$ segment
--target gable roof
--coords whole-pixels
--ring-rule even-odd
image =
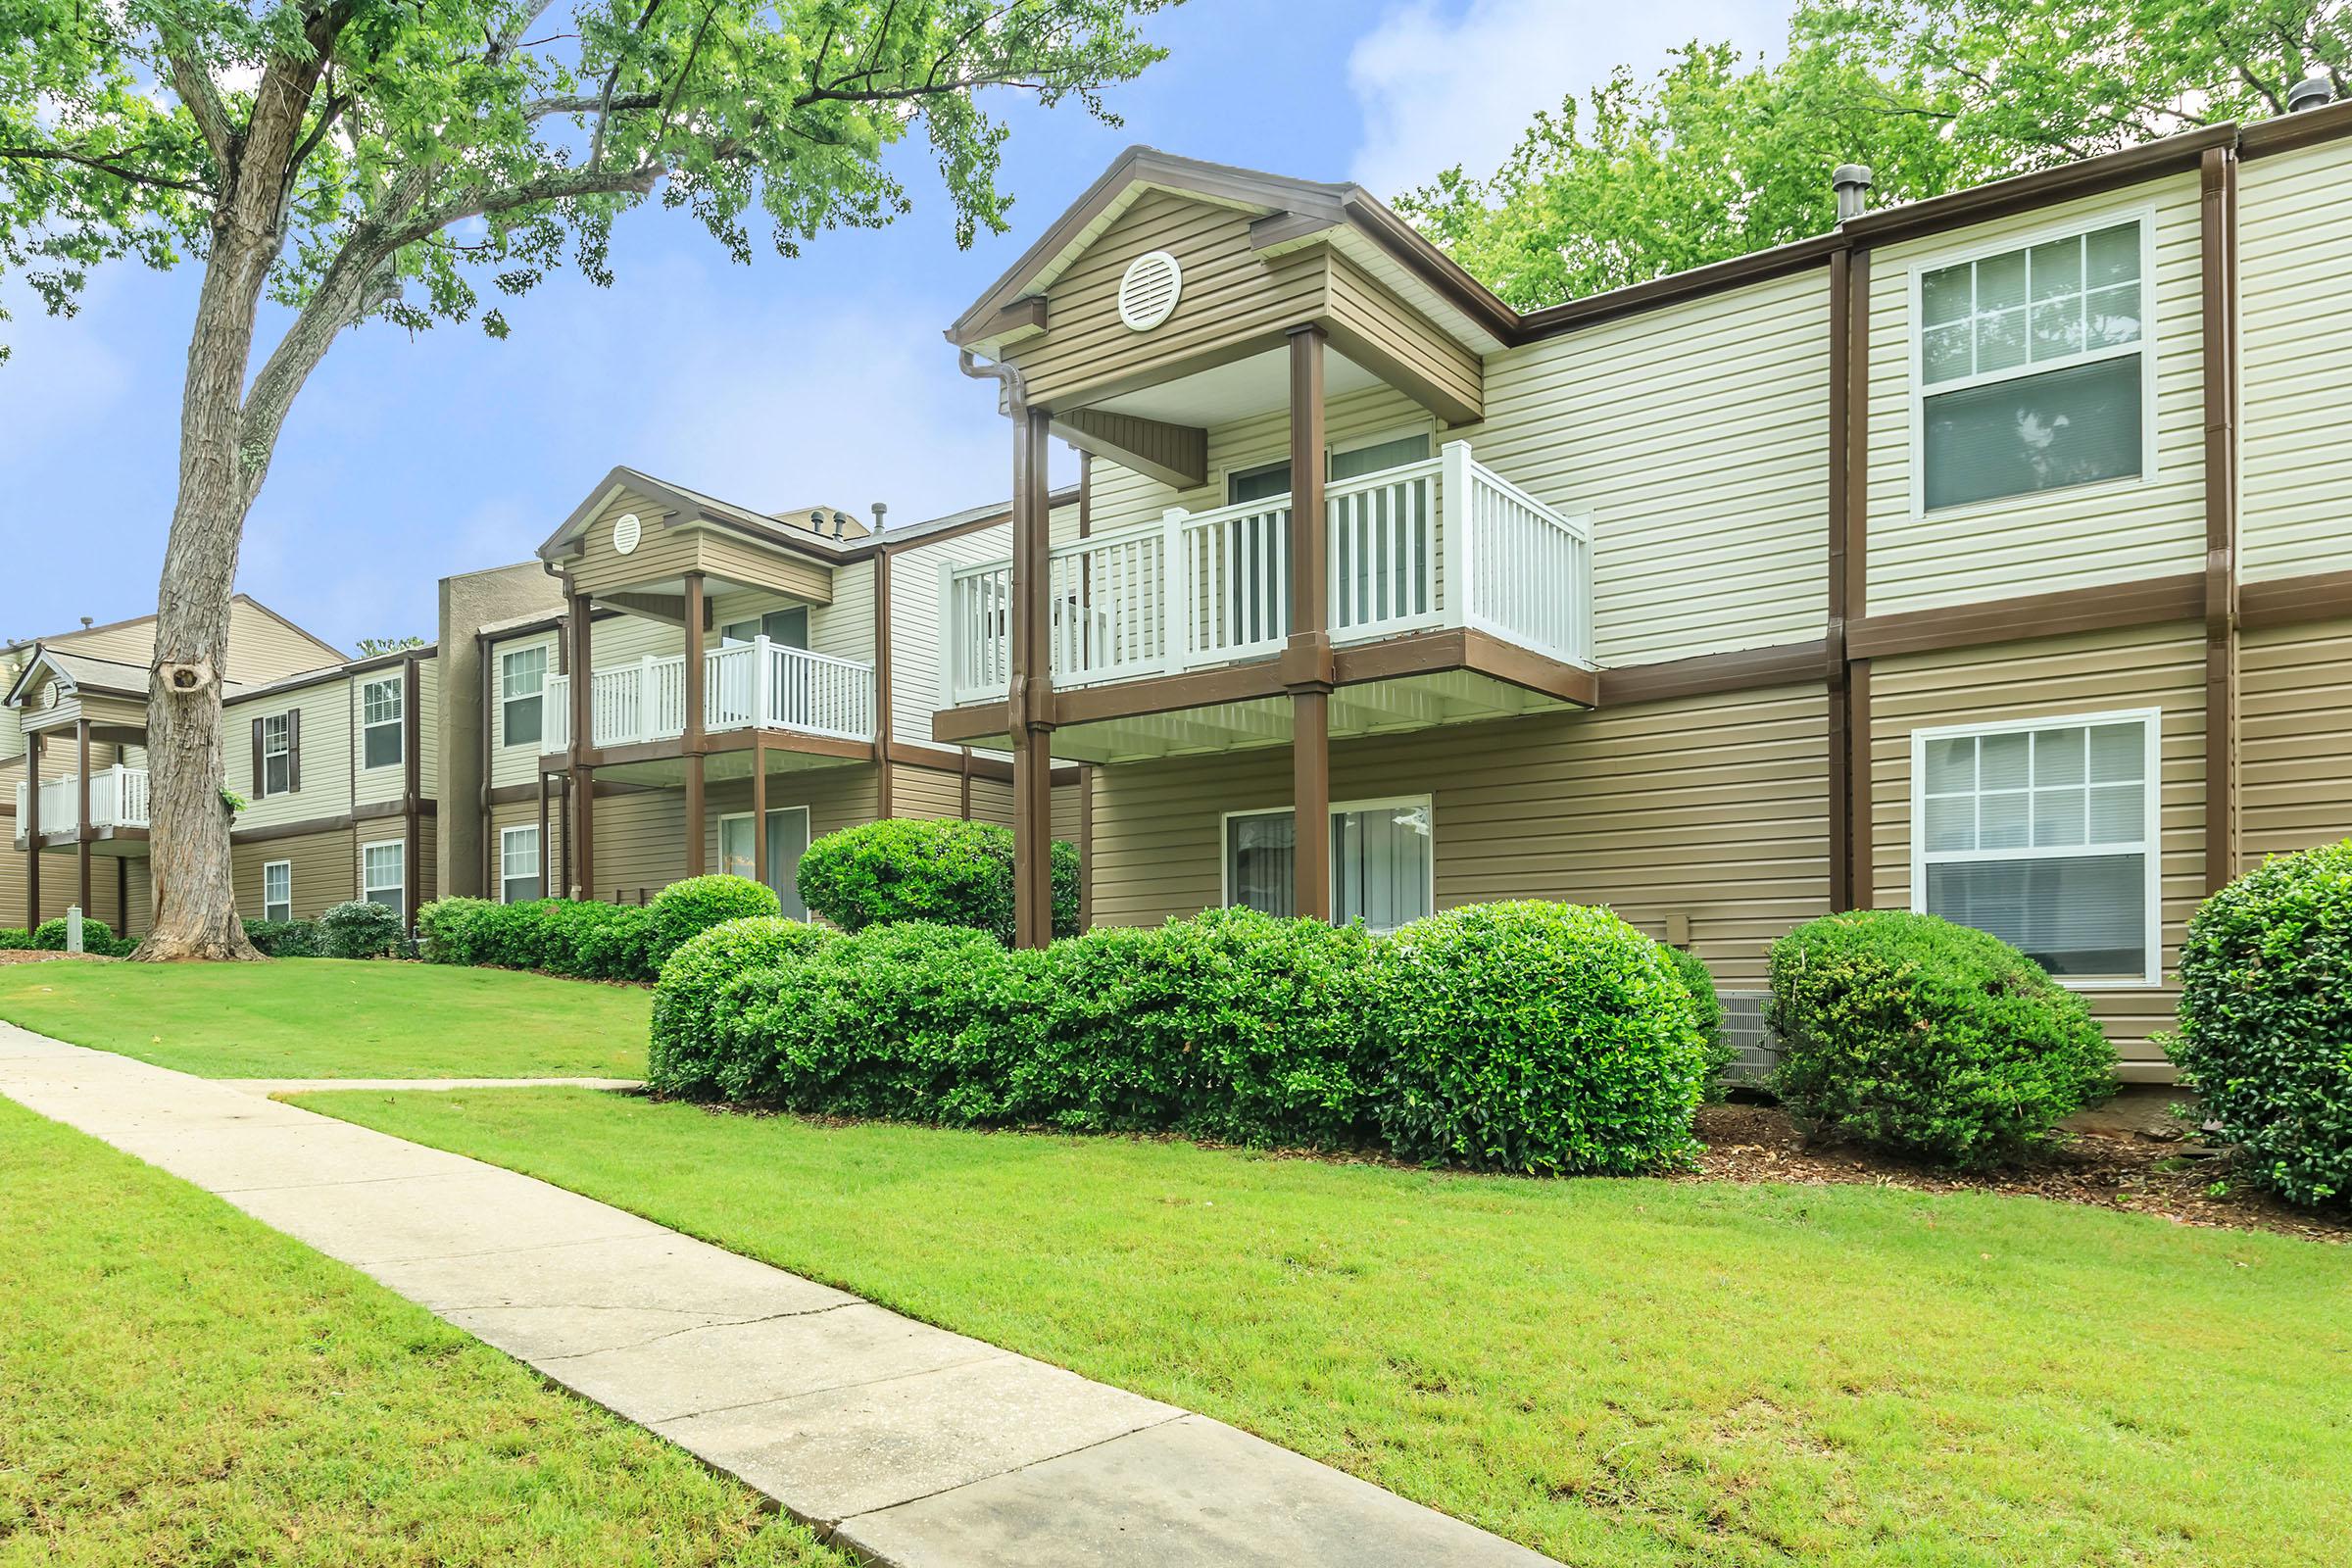
[[[848,558],[856,546],[868,542],[866,533],[835,540],[762,513],[725,501],[625,466],[615,466],[538,549],[537,554],[545,562],[564,554],[617,490],[631,490],[670,506],[683,521],[712,524],[770,546],[803,553],[834,564]],[[856,514],[840,509],[802,508],[803,512],[842,510],[842,515],[856,519]]]
[[[0,699],[0,706],[19,707],[42,673],[53,675],[71,692],[86,692],[146,700],[148,667],[36,643],[30,644],[31,654]]]

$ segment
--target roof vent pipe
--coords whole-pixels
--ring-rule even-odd
[[[1868,193],[1874,180],[1870,167],[1854,164],[1842,164],[1833,172],[1832,182],[1835,193],[1838,222],[1842,223],[1861,215],[1865,209]]]
[[[886,503],[877,501],[870,504],[873,517],[873,531],[878,535],[885,530],[885,516],[888,509]]]
[[[2298,82],[2289,90],[2285,106],[2290,114],[2326,106],[2334,100],[2333,84],[2326,75],[2312,75]]]

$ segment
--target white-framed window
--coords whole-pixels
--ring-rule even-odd
[[[370,769],[400,765],[404,760],[404,676],[396,674],[364,682],[362,690],[363,768]]]
[[[771,808],[766,813],[768,884],[777,893],[785,917],[806,921],[808,912],[797,890],[797,867],[809,843],[810,817],[807,807]],[[722,873],[755,878],[757,864],[752,812],[722,814],[718,821],[718,868]]]
[[[262,773],[262,794],[266,797],[288,793],[292,787],[292,718],[289,713],[263,716],[261,723],[263,760]]]
[[[502,828],[500,837],[501,902],[510,904],[543,898],[540,828],[535,824]]]
[[[725,623],[720,628],[720,646],[749,644],[764,634],[773,645],[802,650],[808,649],[809,612],[807,607],[792,607],[767,612],[762,614]]]
[[[1434,820],[1431,797],[1423,796],[1336,803],[1330,808],[1333,916],[1339,924],[1360,919],[1372,931],[1388,931],[1433,912]],[[1288,917],[1296,913],[1296,822],[1291,808],[1223,813],[1223,902]]]
[[[286,921],[292,919],[292,862],[288,860],[265,861],[262,870],[263,898],[262,918],[267,921]]]
[[[1326,482],[1337,482],[1428,460],[1433,454],[1433,434],[1428,426],[1413,426],[1390,430],[1370,437],[1351,438],[1346,446],[1335,444],[1326,449]],[[1229,470],[1226,475],[1226,505],[1238,505],[1284,494],[1291,489],[1291,462],[1287,457],[1267,463]]]
[[[362,850],[362,899],[398,910],[405,909],[405,843],[398,841],[365,845]]]
[[[1994,504],[2077,485],[2143,480],[2155,474],[2153,216],[2141,211],[1922,263],[1911,273],[1914,513]]]
[[[500,655],[501,745],[537,747],[542,740],[544,686],[548,661],[548,647],[543,644],[504,652]]]
[[[2025,952],[2064,984],[2093,988],[2158,984],[2161,966],[2159,710],[2142,710],[1917,730],[1912,735],[1912,908],[1987,931]]]

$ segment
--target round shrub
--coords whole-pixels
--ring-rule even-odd
[[[247,938],[259,952],[270,957],[315,957],[321,954],[321,934],[317,922],[302,920],[247,920],[242,923]]]
[[[1008,1101],[1006,1080],[1020,1029],[1005,1005],[1010,959],[1003,947],[984,933],[919,921],[876,926],[818,945],[787,963],[745,971],[723,986],[718,1004],[725,1052],[712,1076],[726,1096],[808,1112],[963,1124],[1001,1120]]]
[[[888,819],[841,830],[816,839],[802,856],[796,884],[808,908],[844,930],[854,932],[871,925],[918,920],[987,931],[1008,947],[1015,937],[1013,833],[1003,825],[951,819]],[[1067,937],[1077,931],[1079,902],[1079,857],[1075,845],[1057,840],[1052,847],[1054,935]]]
[[[60,916],[42,922],[31,929],[29,946],[36,951],[61,952],[67,951],[69,923],[66,917]],[[86,916],[81,921],[84,952],[108,956],[116,950],[111,928],[103,921]]]
[[[1708,1066],[1706,1098],[1710,1101],[1721,1100],[1726,1089],[1726,1075],[1737,1055],[1736,1049],[1725,1042],[1722,1032],[1722,1009],[1711,972],[1703,961],[1690,951],[1661,945],[1691,1000],[1693,1021],[1705,1044]]]
[[[1217,909],[1151,929],[1106,928],[1012,957],[1025,985],[1020,1010],[1033,1031],[1013,1069],[1013,1116],[1090,1131],[1167,1129],[1234,1142],[1330,1147],[1361,1146],[1374,1136],[1372,1105],[1383,1074],[1366,1023],[1373,941],[1360,929],[1236,908]]]
[[[1393,1059],[1379,1121],[1396,1152],[1408,1157],[1533,1173],[1632,1173],[1687,1162],[1697,1149],[1690,1122],[1704,1089],[1709,1062],[1690,998],[1665,950],[1605,909],[1528,901],[1462,907],[1410,923],[1378,945],[1374,966],[1378,1018]]]
[[[2180,1031],[2163,1042],[2202,1099],[2204,1111],[2241,1151],[2241,1164],[2251,1180],[2299,1204],[2341,1203],[2352,1198],[2352,840],[2270,859],[2206,900],[2192,918],[2180,956]]]
[[[405,942],[405,933],[397,910],[363,899],[341,903],[329,907],[320,918],[321,943],[325,956],[340,958],[370,958],[397,953]]]
[[[1967,1169],[1995,1164],[2047,1138],[2056,1122],[2113,1093],[2116,1054],[2082,1002],[2017,950],[1984,932],[1909,911],[1866,910],[1833,915],[1798,926],[1771,950],[1768,1018],[1782,1045],[1772,1086],[1788,1107],[1821,1131]]]
[[[662,963],[654,998],[650,1035],[648,1084],[655,1093],[680,1097],[707,1097],[716,1092],[718,1067],[734,1049],[734,1010],[725,1004],[727,989],[741,975],[788,964],[839,937],[837,933],[775,915],[745,917],[717,925],[687,940]]]
[[[685,942],[704,931],[737,918],[781,915],[781,903],[773,890],[750,878],[721,874],[689,878],[666,886],[647,906],[649,929],[648,960],[656,970]]]

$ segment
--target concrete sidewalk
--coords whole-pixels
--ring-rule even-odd
[[[1550,1560],[1224,1425],[886,1311],[852,1296],[697,1242],[625,1212],[522,1176],[289,1106],[239,1089],[0,1026],[0,1093],[207,1189],[283,1232],[356,1267],[571,1389],[739,1477],[840,1544],[884,1564],[928,1568],[1269,1564],[1395,1568],[1426,1564],[1524,1568]]]

